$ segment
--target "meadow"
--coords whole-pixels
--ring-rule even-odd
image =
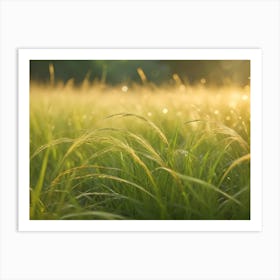
[[[43,85],[32,83],[30,89],[30,219],[52,220],[71,219],[77,220],[96,219],[179,220],[243,220],[250,219],[250,88],[229,86],[213,87],[200,84],[193,86],[131,86],[121,85],[112,87],[102,84],[84,85],[77,87],[70,84]]]

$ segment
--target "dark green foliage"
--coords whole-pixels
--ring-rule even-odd
[[[41,81],[46,82],[50,81],[49,68],[50,63],[54,65],[56,81],[63,81],[64,83],[73,78],[76,85],[78,85],[85,79],[115,85],[124,83],[129,85],[133,83],[141,84],[141,80],[137,72],[137,67],[143,69],[148,81],[155,84],[174,84],[175,82],[171,76],[176,72],[180,77],[182,82],[186,84],[193,84],[200,83],[200,79],[205,79],[207,84],[220,85],[235,84],[241,86],[249,85],[250,67],[250,61],[242,60],[238,60],[234,61],[230,60],[183,60],[179,61],[173,60],[162,60],[158,61],[150,60],[63,60],[32,60],[30,63],[30,75],[32,81]]]

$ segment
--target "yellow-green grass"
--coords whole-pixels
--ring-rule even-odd
[[[132,219],[147,220],[156,219],[189,220],[229,220],[250,219],[250,101],[249,88],[237,88],[231,87],[215,88],[195,86],[191,87],[165,87],[155,88],[150,86],[112,87],[101,85],[86,86],[78,88],[71,86],[49,86],[31,84],[30,98],[30,219]]]

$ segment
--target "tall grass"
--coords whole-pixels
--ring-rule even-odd
[[[46,86],[32,84],[30,96],[30,219],[193,219],[223,220],[250,219],[250,102],[249,89],[234,88],[180,87],[170,87],[152,88],[148,85],[129,88],[115,87],[111,88],[101,85],[79,87],[54,85]]]

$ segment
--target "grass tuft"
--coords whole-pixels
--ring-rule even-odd
[[[70,85],[64,87],[31,85],[30,110],[30,219],[61,220],[101,219],[176,220],[243,220],[250,219],[250,108],[249,99],[241,99],[246,89],[236,88],[224,88],[216,89],[196,87],[186,87],[182,90],[168,87],[152,88],[146,86],[130,88],[129,93],[124,93],[116,87],[110,88],[88,85],[76,89]]]

